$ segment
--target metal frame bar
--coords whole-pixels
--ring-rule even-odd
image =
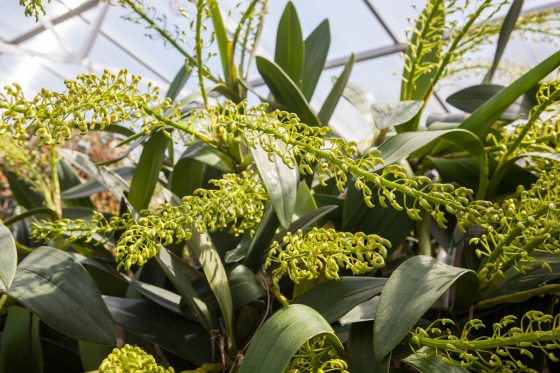
[[[49,21],[53,24],[51,25],[56,25],[64,22],[76,16],[80,15],[84,12],[97,6],[100,0],[89,0],[78,6],[59,16],[53,18]],[[46,25],[39,25],[26,32],[6,42],[12,44],[19,44],[24,42],[38,35],[47,30]]]

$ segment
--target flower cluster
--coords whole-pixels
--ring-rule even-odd
[[[420,176],[409,177],[401,166],[391,165],[383,168],[383,161],[375,150],[357,159],[353,158],[358,155],[355,143],[346,141],[341,138],[326,136],[333,130],[323,127],[312,127],[300,122],[295,114],[279,111],[269,112],[266,104],[250,108],[244,103],[238,105],[228,102],[219,107],[195,112],[185,121],[174,124],[177,129],[191,130],[201,123],[206,123],[210,132],[220,141],[224,143],[238,142],[250,147],[259,146],[271,155],[278,155],[288,167],[298,167],[300,174],[312,174],[315,166],[319,182],[324,183],[327,178],[334,178],[338,188],[342,193],[348,182],[348,174],[354,178],[356,188],[362,191],[366,203],[372,207],[372,191],[368,184],[372,184],[376,189],[382,205],[387,206],[386,200],[392,207],[400,210],[405,209],[413,219],[419,219],[419,207],[431,214],[435,221],[443,227],[447,223],[443,209],[458,216],[461,225],[474,224],[482,214],[481,208],[485,206],[485,202],[480,202],[475,206],[469,206],[472,191],[466,188],[456,188],[449,184],[433,184],[429,178]],[[413,208],[407,204],[398,204],[396,197],[398,193],[413,202]]]
[[[52,188],[50,178],[48,175],[49,167],[49,161],[46,154],[35,148],[31,144],[27,144],[24,151],[17,142],[10,136],[0,136],[0,160],[1,158],[0,168],[14,173],[19,179],[25,181],[34,190],[40,193],[49,193]]]
[[[140,78],[134,75],[128,76],[127,70],[121,70],[117,75],[106,71],[99,77],[93,74],[84,74],[65,82],[67,92],[58,92],[42,89],[36,96],[29,100],[25,98],[22,89],[17,83],[6,87],[0,94],[0,134],[7,132],[22,144],[32,135],[38,136],[38,144],[60,144],[71,136],[73,130],[78,129],[82,135],[91,130],[103,130],[111,124],[143,118],[142,128],[155,119],[145,113],[142,108],[149,105],[152,113],[165,113],[169,117],[175,113],[169,113],[171,107],[168,101],[153,105],[159,98],[158,89],[148,85],[148,91],[142,94],[139,87]],[[177,107],[177,111],[176,116],[180,115],[180,111]]]
[[[541,159],[545,159],[544,164],[541,160],[538,164],[537,170],[542,171],[550,168],[550,161],[546,162],[547,157],[553,158],[560,150],[560,80],[542,83],[536,95],[537,103],[530,112],[526,122],[514,122],[512,125],[505,128],[505,134],[498,139],[495,135],[490,135],[490,140],[494,142],[495,155],[501,165],[510,160],[515,160],[526,155],[535,156]]]
[[[288,233],[283,239],[283,244],[273,241],[265,266],[278,265],[271,273],[277,278],[287,274],[293,282],[298,283],[302,281],[316,279],[323,273],[327,279],[339,279],[338,273],[341,267],[350,270],[356,275],[365,273],[384,266],[390,242],[374,234],[367,235],[361,232],[355,233],[337,232],[333,229],[314,228],[305,235],[300,229],[296,234]]]
[[[558,167],[547,173],[543,173],[532,187],[528,190],[521,190],[516,197],[505,200],[502,204],[488,210],[485,216],[487,231],[480,237],[472,239],[471,243],[482,245],[476,252],[478,256],[487,256],[484,268],[480,271],[479,276],[484,288],[486,280],[494,275],[501,276],[509,267],[514,267],[521,271],[530,270],[531,266],[517,266],[521,262],[527,263],[537,261],[533,258],[532,253],[543,253],[560,254],[560,191],[558,187],[560,180],[560,171]]]
[[[36,21],[38,21],[40,16],[45,14],[45,9],[43,4],[43,0],[21,0],[19,1],[20,5],[24,7],[24,12],[26,16],[34,16]],[[50,3],[51,0],[46,0]]]
[[[432,354],[437,354],[445,362],[454,366],[457,360],[460,366],[478,372],[525,372],[538,373],[526,365],[526,359],[533,359],[533,354],[530,350],[541,350],[551,361],[560,361],[552,351],[560,348],[560,315],[553,316],[537,311],[528,311],[519,320],[513,315],[506,316],[492,326],[492,335],[472,337],[472,334],[480,334],[479,329],[485,328],[483,322],[477,319],[468,321],[463,328],[460,336],[455,335],[453,330],[446,326],[454,327],[455,323],[449,319],[438,319],[425,329],[418,327],[411,333],[410,346],[413,350],[417,350],[418,346],[432,348]],[[445,330],[440,329],[445,326]]]
[[[165,368],[157,364],[154,357],[138,347],[134,347],[127,344],[121,348],[116,348],[104,359],[99,368],[99,373],[134,373],[138,372],[151,373],[175,373],[173,367]]]
[[[332,372],[349,373],[347,362],[341,358],[339,352],[330,342],[325,334],[316,336],[305,342],[295,354],[284,371],[286,373],[323,372]]]
[[[133,265],[142,265],[157,254],[164,246],[191,239],[193,226],[200,234],[208,229],[212,231],[229,228],[230,233],[238,235],[246,231],[251,233],[262,217],[264,210],[264,201],[268,198],[263,186],[250,170],[241,174],[226,174],[222,179],[209,181],[216,189],[199,189],[191,196],[184,197],[179,207],[164,203],[153,214],[146,210],[135,220],[128,213],[121,217],[113,217],[108,221],[99,213],[94,214],[92,221],[63,219],[53,222],[44,221],[39,225],[34,226],[33,235],[35,239],[66,237],[69,243],[76,240],[93,240],[105,242],[118,231],[124,231],[116,243],[115,251],[118,268],[128,269]]]

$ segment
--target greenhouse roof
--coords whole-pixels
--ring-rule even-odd
[[[0,84],[18,82],[26,92],[33,92],[43,87],[55,89],[63,87],[63,80],[84,72],[99,72],[105,69],[117,71],[123,67],[166,89],[183,63],[183,57],[174,49],[158,40],[147,39],[144,26],[123,19],[130,11],[99,0],[52,0],[46,7],[46,14],[36,23],[34,17],[25,17],[18,1],[10,0],[0,15]],[[398,100],[403,61],[401,54],[406,48],[406,33],[422,5],[423,1],[401,0],[294,0],[305,37],[326,17],[330,22],[332,41],[326,66],[328,72],[322,76],[312,104],[323,101],[332,85],[332,78],[338,75],[351,53],[355,53],[357,62],[349,80],[366,88],[379,101]],[[504,61],[520,68],[532,66],[554,52],[558,48],[557,39],[533,40],[514,38],[506,50]],[[269,12],[257,54],[273,56],[277,25],[287,0],[274,0],[269,2]],[[481,81],[482,74],[467,74],[456,79],[449,79],[440,85],[430,105],[431,111],[452,111],[444,101],[447,96],[458,89]],[[353,138],[362,124],[362,118],[347,102],[341,102],[334,116],[335,126],[346,137]],[[157,6],[158,13],[166,15],[168,24],[188,30],[187,22],[176,9],[185,1],[175,0],[144,1]],[[560,9],[560,1],[533,0],[525,2],[523,12]],[[490,64],[495,47],[484,48],[473,57],[477,62]],[[251,83],[259,91],[263,88],[256,69],[252,69]],[[223,0],[224,5],[234,8],[238,0]],[[186,89],[196,90],[196,79],[191,79]],[[496,16],[504,16],[505,10]]]

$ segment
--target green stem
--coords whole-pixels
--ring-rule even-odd
[[[419,254],[424,255],[431,256],[432,252],[430,238],[430,225],[431,221],[429,213],[424,211],[421,215],[422,220],[417,221],[417,227],[416,231],[418,240],[419,248]]]
[[[487,194],[491,195],[495,190],[507,171],[507,165],[511,164],[510,160],[515,160],[511,156],[517,148],[518,149],[525,137],[539,117],[551,104],[555,102],[558,97],[560,97],[560,90],[555,90],[545,101],[538,105],[534,111],[530,115],[528,122],[512,144],[508,146],[505,154],[503,154],[499,161],[496,169],[488,185]]]
[[[289,300],[281,293],[278,282],[279,282],[279,278],[273,278],[272,284],[270,288],[271,292],[275,297],[282,305],[284,307],[288,307],[289,305]]]
[[[560,284],[550,284],[527,290],[513,293],[488,299],[481,301],[474,306],[474,310],[478,310],[492,308],[503,304],[510,303],[521,303],[526,301],[533,297],[551,294],[560,293]]]
[[[198,63],[195,58],[194,58],[179,45],[176,40],[170,37],[169,33],[158,25],[132,0],[120,0],[124,3],[146,22],[152,28],[164,39],[168,42],[180,53],[187,59],[190,65],[194,65]],[[207,71],[206,73],[207,77],[215,83],[219,83],[220,81],[211,75]]]
[[[204,79],[205,75],[204,66],[202,58],[202,49],[203,43],[201,34],[202,30],[202,21],[204,10],[206,4],[205,0],[198,0],[197,6],[196,27],[195,45],[196,53],[196,64],[198,68],[198,73],[199,87],[202,98],[206,108],[208,111],[209,107],[208,100],[206,90],[204,86]]]
[[[52,201],[53,205],[51,208],[56,212],[59,217],[62,217],[62,211],[60,187],[57,165],[57,152],[55,144],[50,144],[50,161],[52,177],[52,183],[53,187],[52,196]]]
[[[475,351],[486,350],[492,350],[505,347],[516,346],[523,342],[530,343],[541,343],[551,341],[558,341],[560,338],[560,328],[544,331],[537,331],[517,334],[513,336],[501,336],[497,338],[491,338],[480,340],[468,340],[470,341],[447,339],[439,339],[421,336],[417,336],[419,344],[422,346],[430,347],[453,352],[450,348],[452,346],[457,350]]]

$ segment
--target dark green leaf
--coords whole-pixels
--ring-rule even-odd
[[[157,344],[163,348],[198,365],[212,361],[211,344],[208,333],[197,323],[189,321],[146,300],[125,299],[105,296],[104,299],[115,322],[123,327],[128,331],[149,341]]]
[[[297,114],[303,122],[311,126],[319,126],[319,121],[317,117],[313,112],[304,96],[297,86],[283,70],[275,63],[261,56],[256,56],[256,63],[258,70],[274,97],[278,102],[289,110]]]
[[[5,174],[8,180],[12,194],[17,203],[22,206],[29,210],[30,209],[38,208],[43,206],[44,200],[43,195],[33,190],[30,185],[23,180],[19,179],[14,173],[7,171],[6,170]]]
[[[165,289],[161,287],[137,280],[136,278],[132,278],[129,282],[130,286],[140,293],[146,298],[152,301],[162,307],[168,310],[177,314],[181,314],[180,304],[181,296],[171,291]]]
[[[412,366],[417,369],[421,373],[468,373],[468,370],[458,365],[450,365],[443,362],[440,357],[432,353],[429,349],[424,348],[419,350],[419,354],[427,353],[427,356],[423,357],[419,356],[416,354],[411,354],[400,360],[405,363]]]
[[[43,372],[43,360],[39,330],[39,319],[25,308],[14,306],[9,309],[3,329],[2,341],[0,355],[0,373],[5,373],[28,372],[39,373]]]
[[[302,78],[302,72],[304,64],[304,49],[305,47],[302,35],[300,23],[297,12],[292,2],[289,1],[286,6],[279,22],[277,33],[275,55],[275,61],[278,66],[281,67],[296,85],[300,87],[300,82]]]
[[[304,304],[314,309],[318,312],[329,322],[334,322],[344,315],[357,305],[367,300],[380,293],[385,285],[387,279],[383,278],[365,277],[349,277],[343,276],[339,281],[329,281],[320,284],[309,290],[302,295],[294,299],[293,302],[299,304]]]
[[[266,208],[260,223],[253,238],[247,247],[238,247],[226,256],[226,261],[233,262],[241,259],[245,257],[243,264],[248,267],[256,271],[264,262],[274,235],[279,226],[279,221],[277,215],[271,205],[270,203]]]
[[[238,265],[228,273],[228,277],[230,286],[234,309],[238,310],[242,307],[258,300],[266,295],[266,293],[263,288],[259,286],[255,274],[248,268],[241,264]]]
[[[62,148],[57,151],[76,168],[94,178],[98,181],[112,194],[119,200],[125,201],[131,211],[135,211],[129,203],[126,197],[129,187],[127,182],[115,172],[104,166],[97,166],[85,155],[81,153],[67,149]]]
[[[169,139],[161,130],[152,134],[145,144],[130,184],[130,190],[128,196],[128,200],[135,210],[140,211],[147,208],[158,180],[160,171],[163,164],[166,149]]]
[[[147,141],[146,141],[135,171],[130,184],[130,188],[128,200],[134,209],[139,211],[147,208],[157,183],[164,159],[169,139],[161,130],[152,134]],[[175,77],[167,93],[166,97],[171,99],[171,101],[175,101],[180,91],[190,76],[190,70],[182,66]]]
[[[22,213],[11,217],[5,220],[4,223],[7,227],[8,226],[32,216],[41,216],[49,218],[55,220],[59,218],[57,214],[52,210],[48,208],[41,207],[29,210]]]
[[[200,322],[204,328],[209,331],[219,326],[217,318],[209,309],[193,286],[191,282],[199,276],[197,271],[178,257],[166,250],[161,250],[156,258],[163,271],[175,287],[190,310]]]
[[[323,126],[327,126],[342,95],[348,82],[355,60],[354,54],[352,54],[349,59],[345,65],[344,69],[341,74],[336,80],[330,92],[322,106],[318,114],[319,121]]]
[[[377,361],[375,358],[373,346],[373,322],[369,321],[352,324],[350,328],[348,345],[349,355],[350,371],[353,373],[369,373],[373,372],[378,373],[385,373],[389,371],[389,367],[391,360],[390,355],[381,361]]]
[[[408,101],[385,102],[376,102],[371,105],[371,111],[375,125],[379,129],[384,129],[394,127],[408,122],[418,115],[423,106],[424,102],[419,100],[406,100]]]
[[[346,325],[358,322],[371,321],[375,320],[375,313],[377,309],[379,299],[378,295],[358,305],[351,309],[348,313],[341,317],[339,321],[341,325]]]
[[[524,0],[514,0],[505,18],[502,23],[492,65],[485,77],[483,81],[485,83],[490,83],[497,69],[504,52],[511,35],[515,27],[515,25],[523,7]]]
[[[306,99],[310,102],[326,62],[331,40],[329,20],[324,20],[307,38],[304,45],[305,53],[302,80],[302,91]]]
[[[233,172],[235,169],[235,160],[229,155],[209,144],[199,142],[190,146],[184,151],[179,160],[187,158],[195,160],[224,172]]]
[[[0,292],[10,288],[16,272],[17,262],[17,251],[14,239],[10,230],[5,225],[1,224],[0,225]]]
[[[381,360],[390,353],[393,348],[397,346],[431,306],[459,279],[464,276],[466,280],[477,281],[476,272],[467,269],[449,266],[441,263],[431,257],[421,255],[410,258],[399,266],[392,274],[386,284],[380,297],[375,319],[374,332],[374,343],[376,359]]]
[[[429,161],[433,164],[438,171],[443,181],[448,182],[455,182],[461,185],[474,190],[478,185],[480,174],[480,169],[475,159],[469,158],[463,158],[451,159],[428,157]],[[500,182],[496,190],[501,194],[506,194],[514,192],[519,184],[528,187],[536,181],[536,176],[527,170],[517,165],[512,165],[507,170],[505,175]],[[489,171],[492,175],[496,167],[497,163],[493,158],[489,158]]]
[[[109,313],[94,282],[87,272],[73,257],[62,251],[48,247],[40,247],[27,256],[20,264],[11,287],[6,293],[27,307],[48,325],[71,337],[101,344],[113,344],[115,340],[115,334]]]
[[[454,93],[445,100],[451,105],[459,109],[468,113],[472,113],[505,88],[503,86],[492,84],[481,84],[479,85],[471,86]],[[526,117],[535,103],[526,95],[523,95],[509,105],[501,114],[499,118],[505,120],[515,120],[522,116]]]
[[[228,344],[231,351],[235,350],[235,342],[233,339],[233,304],[227,275],[222,262],[216,249],[207,233],[200,234],[194,229],[192,233],[192,238],[188,241],[187,245],[191,248],[198,259],[211,289],[215,296],[221,310],[228,336]]]
[[[94,208],[93,204],[90,199],[91,194],[86,195],[81,198],[77,200],[64,200],[66,199],[63,194],[65,191],[77,186],[80,186],[82,183],[78,175],[65,160],[62,159],[57,162],[57,170],[59,181],[61,193],[61,197],[64,201],[64,205],[68,207],[85,207]]]
[[[308,340],[316,336],[326,334],[330,342],[344,355],[343,348],[330,325],[323,317],[310,307],[295,304],[285,307],[275,313],[256,333],[240,367],[239,373],[252,373],[257,372],[282,373],[297,350]]]
[[[93,194],[105,191],[107,189],[98,180],[93,179],[84,183],[71,188],[64,190],[61,194],[62,199],[73,199],[91,196]],[[131,166],[124,166],[113,170],[118,175],[124,180],[130,180],[134,172],[135,167]]]
[[[91,371],[97,371],[102,362],[113,350],[114,346],[96,344],[79,340],[78,346],[80,354],[80,358],[84,371],[88,372]]]
[[[483,145],[479,138],[472,133],[461,129],[450,129],[446,130],[411,132],[401,133],[389,139],[378,148],[385,163],[384,165],[389,165],[407,157],[413,152],[424,147],[429,149],[435,147],[435,141],[447,140],[462,147],[469,152],[478,163],[480,172],[477,195],[480,199],[485,195],[488,184],[488,176],[489,172],[487,155]],[[378,166],[379,169],[384,166]]]
[[[310,190],[306,182],[302,180],[299,183],[297,189],[296,201],[293,215],[293,219],[298,219],[318,209],[318,207]]]
[[[269,154],[259,147],[251,149],[257,168],[273,205],[281,225],[286,229],[292,221],[295,207],[298,185],[298,173],[296,169],[287,166],[278,155],[274,154],[273,162],[269,158]]]
[[[169,179],[169,187],[171,192],[179,198],[189,195],[192,195],[195,190],[202,187],[206,166],[198,161],[188,158],[181,158],[174,166]]]
[[[460,128],[468,130],[476,134],[479,138],[484,139],[489,132],[492,124],[498,119],[505,110],[509,107],[523,94],[529,91],[544,78],[560,65],[560,51],[558,51],[534,67],[521,77],[487,101],[470,115],[460,126]]]

